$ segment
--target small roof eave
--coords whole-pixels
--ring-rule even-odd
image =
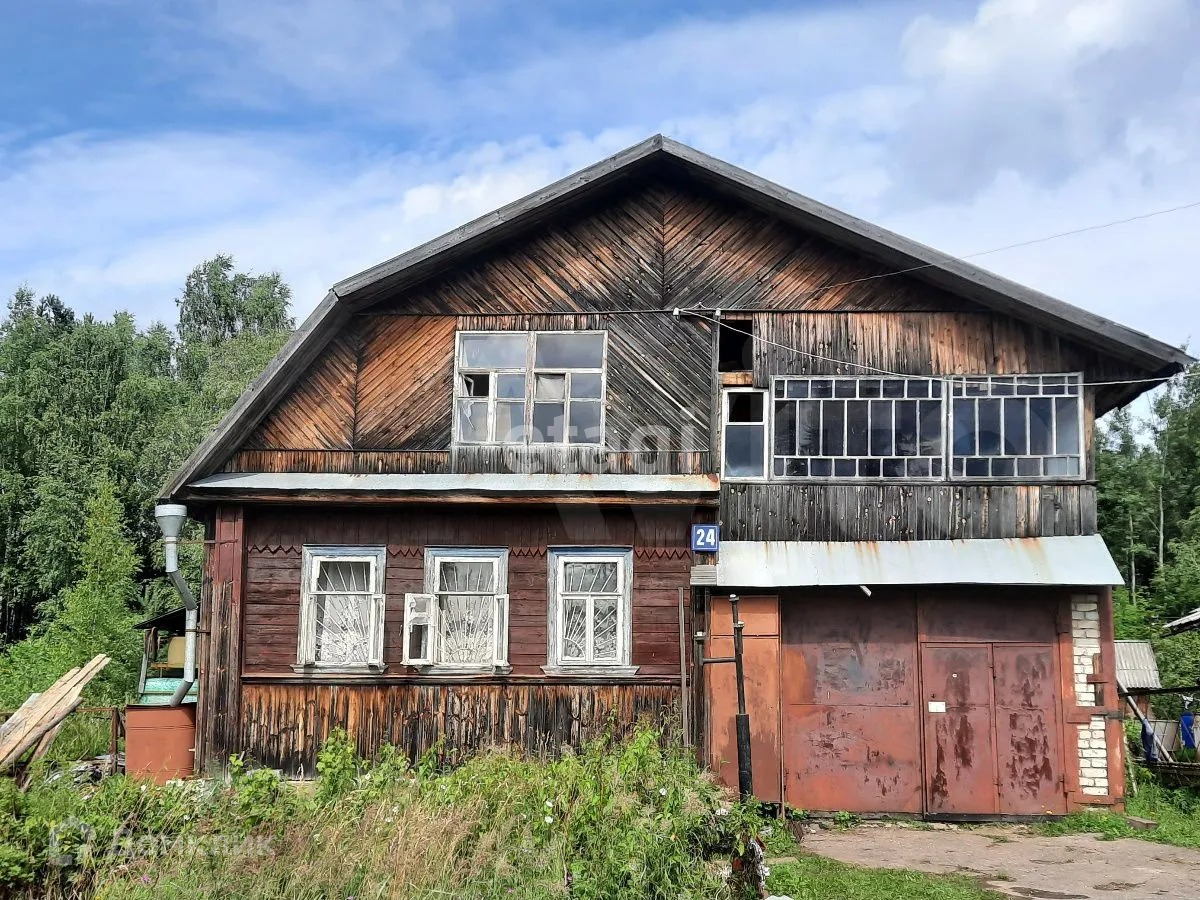
[[[1123,580],[1100,535],[1038,538],[859,542],[721,542],[716,581],[726,587],[881,586],[893,585],[962,584],[1094,586],[1119,585]]]
[[[564,493],[664,494],[714,494],[720,491],[718,480],[714,475],[518,474],[342,474],[320,473],[221,473],[193,481],[187,486],[192,490],[206,492],[306,493],[371,494],[407,493],[491,495],[538,495]]]
[[[1200,607],[1187,614],[1164,625],[1162,630],[1168,635],[1173,635],[1195,630],[1200,630]]]

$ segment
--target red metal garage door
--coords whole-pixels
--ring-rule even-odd
[[[814,592],[783,599],[783,724],[786,801],[797,808],[828,811],[920,813],[922,792],[918,704],[915,598],[911,592],[876,593],[871,599],[856,589]]]
[[[1057,650],[1057,599],[1037,591],[966,589],[878,590],[868,599],[858,589],[798,591],[781,597],[781,729],[785,801],[799,808],[828,811],[929,813],[934,815],[1061,814],[1066,808]],[[776,707],[764,697],[764,712],[773,716]]]
[[[921,676],[926,707],[924,728],[927,812],[934,814],[1013,815],[1065,813],[1066,801],[1062,779],[1062,760],[1053,645],[964,643],[922,645]]]

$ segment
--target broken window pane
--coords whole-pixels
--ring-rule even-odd
[[[920,435],[920,454],[930,456],[939,455],[943,452],[942,445],[943,409],[940,400],[919,401]]]
[[[1073,477],[1079,475],[1079,457],[1050,457],[1045,460],[1045,475],[1051,477]]]
[[[485,442],[489,440],[488,427],[488,401],[460,400],[458,406],[459,439],[465,442]]]
[[[728,421],[738,423],[758,423],[763,421],[764,403],[764,398],[762,393],[755,391],[732,391],[727,394],[728,400]]]
[[[603,366],[604,333],[540,333],[535,335],[535,357],[534,364],[536,368],[560,369],[571,368],[591,368],[598,369]]]
[[[482,334],[468,333],[460,335],[461,365],[465,368],[523,368],[527,365],[528,345],[528,334],[524,332]]]
[[[489,392],[490,375],[484,373],[469,373],[462,375],[462,395],[468,397],[489,397]]]

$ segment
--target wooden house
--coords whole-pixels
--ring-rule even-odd
[[[1122,739],[1114,666],[1110,586],[1120,577],[1097,532],[1093,423],[1190,362],[1179,350],[842,213],[659,135],[337,285],[165,489],[164,499],[187,505],[210,539],[201,627],[198,759],[211,770],[234,751],[291,773],[312,773],[315,752],[331,728],[344,725],[366,753],[389,741],[415,755],[436,745],[452,759],[494,742],[544,752],[647,717],[686,737],[723,777],[733,778],[733,668],[701,661],[729,654],[731,592],[742,597],[756,794],[806,809],[964,816],[1045,814],[1122,801]]]

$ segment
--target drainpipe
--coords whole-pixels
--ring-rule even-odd
[[[166,573],[183,600],[185,608],[185,656],[183,680],[169,702],[169,706],[179,706],[190,691],[196,679],[195,667],[196,659],[196,633],[198,626],[198,604],[178,567],[178,537],[187,518],[187,507],[180,504],[158,504],[155,508],[155,517],[163,534]]]

